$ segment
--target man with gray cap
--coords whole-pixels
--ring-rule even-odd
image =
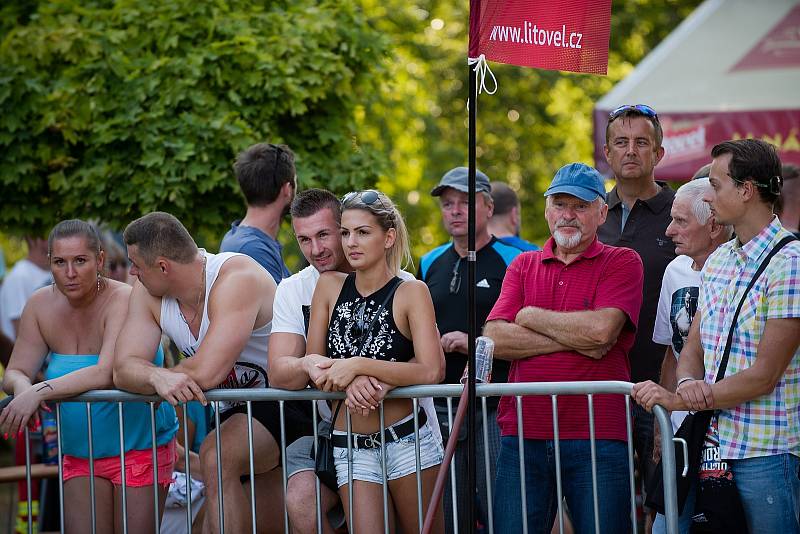
[[[445,383],[459,383],[467,362],[468,294],[468,265],[466,257],[468,250],[468,168],[459,166],[446,173],[430,194],[439,197],[443,223],[452,240],[421,257],[418,277],[428,285],[433,301],[446,362]],[[502,243],[488,232],[488,223],[494,210],[489,179],[484,173],[476,171],[475,239],[476,261],[476,323],[481,326],[498,297],[508,264],[521,252],[518,248]],[[450,533],[453,527],[453,517],[460,517],[459,532],[468,531],[466,508],[470,498],[475,494],[466,487],[467,436],[466,425],[461,425],[453,468],[457,474],[457,514],[453,510],[450,484],[446,484],[445,503],[446,527]],[[483,471],[484,448],[489,450],[490,468],[494,469],[499,442],[499,431],[496,421],[497,398],[488,399],[487,414],[489,442],[487,447],[482,438],[476,442],[478,520],[487,518],[486,475]],[[443,435],[449,436],[450,432],[446,399],[435,400]],[[495,362],[492,372],[492,382],[506,382],[509,365],[505,362]],[[483,436],[483,418],[480,410],[476,422],[477,436]]]
[[[607,216],[603,179],[596,170],[578,162],[560,168],[546,193],[545,215],[552,235],[541,250],[520,255],[509,266],[498,301],[489,315],[483,332],[495,341],[494,357],[512,361],[508,382],[549,382],[630,380],[630,370],[627,354],[633,345],[642,298],[643,269],[640,257],[631,249],[603,245],[595,234]],[[593,501],[597,498],[600,532],[626,533],[631,529],[625,398],[620,395],[596,395],[593,401],[597,487],[602,489],[602,496],[593,495],[592,456],[589,431],[588,402],[585,396],[559,396],[557,406],[562,488],[577,532],[595,532]],[[531,532],[549,532],[555,518],[557,503],[552,402],[548,396],[527,396],[522,405],[527,513],[527,524]],[[522,532],[520,465],[516,403],[513,397],[502,397],[498,410],[501,438],[494,497],[494,528],[496,532]]]

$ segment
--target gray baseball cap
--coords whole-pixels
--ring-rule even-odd
[[[431,196],[440,196],[444,191],[448,187],[467,193],[469,189],[468,178],[468,167],[457,167],[447,172],[441,179],[438,185],[431,190]],[[476,192],[491,192],[490,180],[487,175],[476,169]]]

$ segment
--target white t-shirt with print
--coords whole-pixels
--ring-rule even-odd
[[[700,283],[700,272],[692,269],[693,260],[689,256],[681,255],[672,260],[666,268],[662,282],[653,335],[653,342],[665,345],[670,345],[677,360],[685,343],[691,323],[697,308],[697,301]],[[686,415],[687,411],[676,411],[671,414],[673,431],[677,431]]]

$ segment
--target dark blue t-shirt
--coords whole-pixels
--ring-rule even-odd
[[[220,252],[233,252],[245,254],[253,258],[267,270],[277,283],[291,275],[282,259],[281,252],[282,248],[280,243],[256,227],[242,226],[238,225],[242,222],[238,220],[232,223],[231,228],[224,237],[220,245]]]

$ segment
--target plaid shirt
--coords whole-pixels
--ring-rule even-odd
[[[707,383],[713,383],[720,365],[733,315],[747,286],[764,258],[781,239],[791,234],[782,227],[776,216],[770,224],[744,246],[736,239],[722,245],[709,257],[704,266],[697,310],[702,312],[700,329]],[[719,429],[721,456],[726,459],[739,459],[789,453],[800,456],[800,349],[798,349],[773,392],[719,413]],[[747,297],[740,312],[732,341],[726,377],[747,369],[755,363],[758,347],[767,319],[800,318],[800,242],[794,240],[776,254]]]

